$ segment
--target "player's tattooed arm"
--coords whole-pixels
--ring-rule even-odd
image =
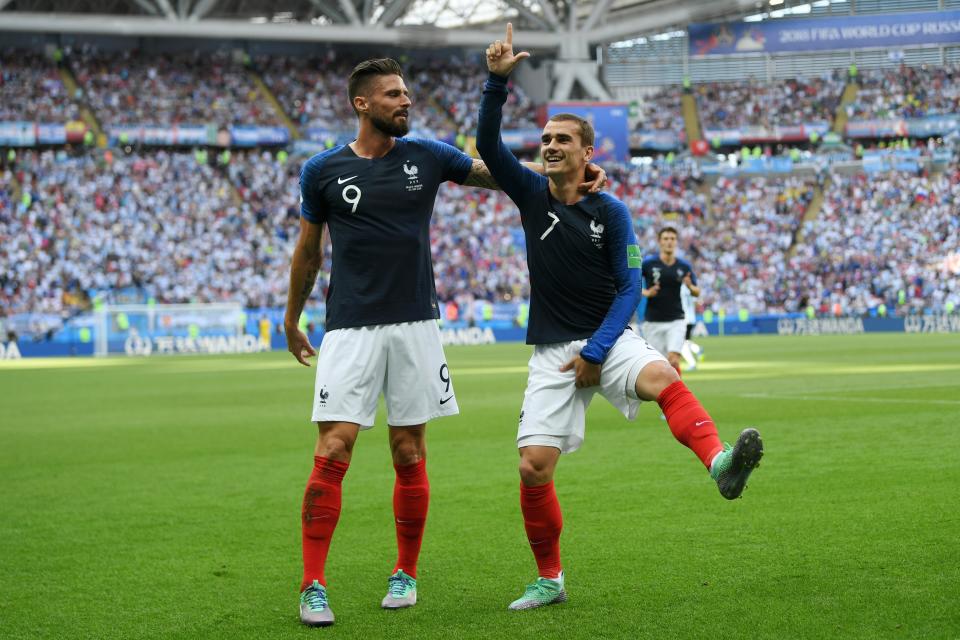
[[[483,160],[474,159],[471,170],[463,184],[466,186],[473,186],[493,190],[500,190],[500,188],[492,176],[488,168]]]
[[[300,224],[301,228],[291,265],[290,284],[284,320],[284,325],[288,349],[301,365],[310,366],[305,358],[317,355],[308,338],[299,328],[299,319],[315,285],[322,263],[322,224],[315,224],[301,218]]]

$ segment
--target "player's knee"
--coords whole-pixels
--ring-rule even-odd
[[[344,462],[349,462],[351,458],[354,442],[343,437],[338,434],[328,434],[321,437],[317,447],[317,455],[333,460]]]
[[[425,441],[422,429],[406,428],[391,428],[390,437],[390,446],[394,464],[404,466],[415,464],[425,457]]]
[[[544,461],[540,461],[533,458],[526,457],[522,457],[519,466],[519,472],[521,481],[524,485],[529,487],[542,485],[548,483],[551,479],[551,472],[550,465]]]
[[[401,466],[406,466],[418,463],[424,456],[421,448],[415,442],[405,442],[395,445],[392,449],[392,455],[394,464]]]
[[[676,370],[668,364],[658,360],[649,364],[643,368],[636,382],[636,393],[641,400],[656,400],[663,391],[670,385],[680,380]]]

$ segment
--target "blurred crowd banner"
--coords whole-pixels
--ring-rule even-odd
[[[812,135],[822,137],[829,132],[830,125],[826,122],[812,122],[789,126],[776,126],[772,127],[756,126],[747,126],[736,129],[704,129],[703,134],[705,139],[714,146],[738,145],[748,143],[799,142],[810,140]]]
[[[800,314],[767,315],[746,319],[699,321],[694,331],[695,336],[728,336],[762,334],[791,335],[852,335],[875,332],[960,334],[960,313],[940,313],[897,317],[807,317]],[[250,353],[269,350],[286,350],[285,338],[282,332],[271,329],[269,335],[247,333],[230,335],[214,335],[202,329],[198,334],[153,336],[131,331],[126,337],[112,336],[107,353],[122,357],[149,357],[190,354]],[[35,357],[95,356],[95,344],[88,340],[55,341],[13,340],[0,340],[0,359],[15,359]],[[519,326],[493,326],[480,323],[475,326],[441,327],[441,339],[445,345],[470,346],[525,341],[526,329]],[[323,328],[308,331],[312,344],[319,345],[324,335]]]
[[[872,120],[853,120],[848,122],[846,126],[846,136],[850,138],[918,137],[922,138],[943,136],[960,129],[960,114],[928,116],[924,118]]]
[[[78,143],[83,141],[87,128],[85,123],[78,121],[73,121],[66,123],[40,123],[20,121],[5,121],[0,123],[0,146],[27,147],[41,145],[60,145],[68,143]]]
[[[628,118],[629,105],[625,103],[605,102],[553,102],[548,105],[548,117],[563,113],[572,113],[590,121],[595,131],[594,154],[593,159],[597,162],[619,161],[628,162],[630,158],[630,152]]]
[[[781,19],[759,22],[741,22],[718,24],[691,24],[688,28],[690,55],[697,56],[825,50],[856,49],[932,44],[960,43],[960,11],[953,11],[902,13],[892,15],[858,15],[821,18]]]
[[[676,151],[680,149],[682,145],[681,136],[672,131],[660,130],[641,130],[630,133],[629,140],[631,149],[657,151]]]
[[[109,128],[109,140],[111,145],[125,145],[130,144],[164,146],[209,146],[232,147],[280,146],[287,145],[291,139],[290,132],[286,127],[268,126],[233,126],[220,128],[212,124],[186,125],[160,125],[138,124],[134,125],[113,126]]]

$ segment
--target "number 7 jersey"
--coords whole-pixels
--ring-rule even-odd
[[[348,145],[338,146],[310,158],[300,171],[301,216],[311,223],[327,225],[332,243],[332,263],[327,300],[326,330],[434,319],[439,317],[430,248],[429,227],[437,192],[441,183],[448,180],[460,183],[466,180],[472,167],[472,159],[450,145],[430,140],[397,138],[394,147],[383,157],[372,159],[358,157]]]

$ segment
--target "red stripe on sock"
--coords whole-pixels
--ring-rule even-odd
[[[331,540],[339,519],[341,509],[342,481],[350,464],[318,456],[314,456],[315,463],[307,484],[302,509],[302,541],[304,572],[301,591],[316,580],[326,587],[324,571]]]
[[[425,460],[421,459],[418,463],[402,466],[395,465],[396,477],[393,500],[398,548],[398,558],[394,571],[401,569],[410,576],[416,578],[417,564],[422,542],[429,502],[430,488],[425,466]]]
[[[525,528],[530,546],[536,560],[540,577],[556,578],[562,570],[559,541],[562,529],[562,516],[553,481],[544,485],[528,487],[521,484],[520,499]]]
[[[659,396],[657,401],[663,412],[674,436],[677,440],[692,450],[708,469],[714,456],[723,449],[715,424],[710,416],[681,380],[669,385]]]

